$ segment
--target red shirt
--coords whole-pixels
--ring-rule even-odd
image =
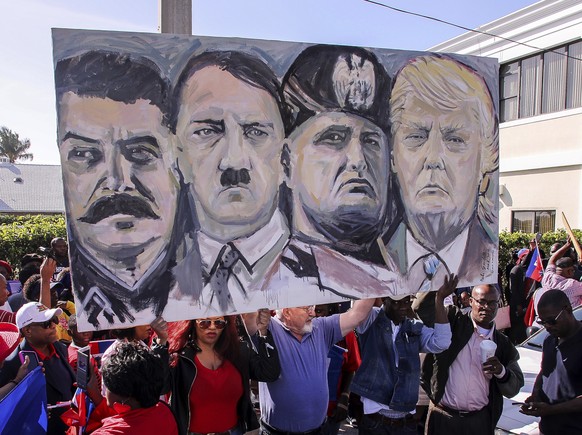
[[[11,312],[4,310],[0,310],[0,322],[3,322],[16,324],[16,314],[15,312]]]
[[[145,435],[178,435],[177,425],[172,412],[166,404],[159,402],[154,406],[147,408],[140,408],[132,410],[106,418],[102,420],[103,426],[91,433],[95,435],[132,435],[136,434]]]
[[[191,417],[188,431],[200,433],[223,432],[234,428],[238,422],[237,405],[243,393],[242,377],[236,368],[226,358],[217,370],[212,370],[203,366],[196,357],[194,361],[197,369],[197,375],[192,387],[189,398]]]

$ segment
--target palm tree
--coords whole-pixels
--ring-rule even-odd
[[[1,127],[0,130],[0,156],[7,157],[12,164],[18,159],[29,160],[33,160],[33,154],[27,152],[31,145],[29,139],[20,139],[18,134],[5,127]]]

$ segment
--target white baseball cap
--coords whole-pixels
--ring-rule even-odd
[[[50,309],[38,302],[30,302],[23,305],[18,311],[16,315],[16,323],[18,328],[20,329],[32,323],[42,323],[62,314],[62,309],[58,308],[54,309]]]

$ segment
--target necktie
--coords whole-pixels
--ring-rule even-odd
[[[232,269],[240,258],[239,251],[229,246],[224,252],[216,270],[210,279],[210,284],[213,295],[212,300],[216,297],[221,311],[226,312],[230,308],[234,308],[228,285],[229,278],[232,274]]]

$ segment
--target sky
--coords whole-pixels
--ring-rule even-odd
[[[69,28],[158,33],[158,0],[0,0],[0,39],[2,43],[0,51],[0,126],[5,126],[30,141],[35,164],[60,164],[56,140],[56,119],[52,54],[51,28]],[[360,0],[193,0],[193,34],[197,35],[353,45],[397,49],[424,50],[466,32],[448,25],[400,13]],[[535,3],[531,0],[438,0],[378,0],[390,6],[434,17],[470,28],[475,28]]]

